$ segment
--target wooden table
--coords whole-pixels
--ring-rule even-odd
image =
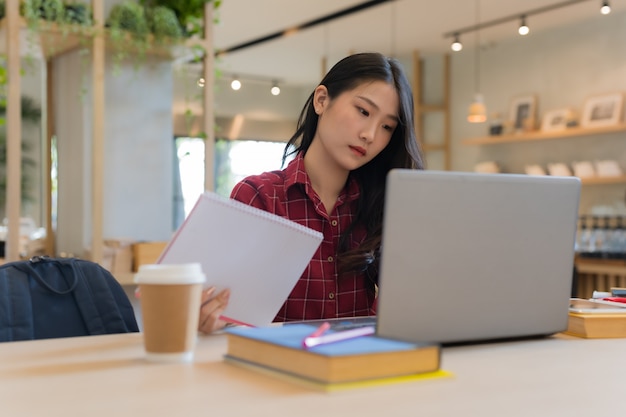
[[[223,335],[200,336],[195,362],[190,364],[155,364],[144,361],[141,333],[5,343],[0,343],[0,414],[7,417],[64,416],[114,417],[127,416],[272,416],[430,416],[507,416],[561,416],[622,415],[624,407],[620,404],[626,389],[624,374],[626,367],[626,339],[588,340],[559,335],[548,339],[443,348],[443,368],[454,373],[454,378],[421,381],[331,393],[322,393],[230,365],[221,361],[227,345]]]

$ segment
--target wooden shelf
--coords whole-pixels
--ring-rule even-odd
[[[579,273],[601,274],[616,275],[626,275],[626,260],[612,259],[584,258],[577,256],[575,260],[575,264]]]
[[[74,25],[65,29],[60,29],[56,23],[43,20],[38,23],[37,28],[31,34],[37,39],[30,39],[31,33],[26,33],[26,41],[38,41],[45,59],[50,59],[89,44],[93,28],[89,26]],[[21,16],[19,24],[20,30],[31,31],[25,19]],[[6,19],[3,18],[0,22],[0,31],[6,34]],[[3,44],[1,47],[3,51],[5,47]]]
[[[585,178],[581,178],[582,185],[591,185],[614,184],[619,184],[626,183],[626,176],[617,176],[613,177],[599,177]]]
[[[493,136],[479,137],[466,139],[461,142],[465,145],[490,145],[512,143],[537,141],[548,140],[561,139],[582,136],[588,136],[598,134],[606,134],[626,131],[626,124],[620,124],[615,126],[591,128],[570,128],[565,130],[552,132],[536,131],[527,133]]]

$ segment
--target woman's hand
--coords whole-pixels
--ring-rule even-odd
[[[203,333],[207,334],[225,327],[226,323],[225,321],[218,319],[229,303],[230,289],[225,289],[215,295],[215,287],[212,287],[202,292],[202,296],[198,330]]]

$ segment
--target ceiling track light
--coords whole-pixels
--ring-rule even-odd
[[[270,90],[271,94],[275,96],[278,96],[281,92],[281,90],[278,84],[278,82],[274,81]]]
[[[231,88],[236,91],[238,91],[241,87],[242,85],[240,80],[235,76],[232,81],[231,84]]]
[[[460,36],[471,32],[475,32],[480,30],[510,22],[520,21],[520,15],[522,21],[518,31],[522,35],[529,33],[529,28],[526,24],[525,20],[529,17],[554,11],[566,7],[589,1],[590,0],[560,0],[562,1],[548,5],[532,9],[521,13],[505,16],[482,22],[469,26],[443,33],[443,38],[452,38],[454,41],[451,46],[453,50],[457,40]],[[602,1],[601,13],[606,14],[610,12],[609,0]]]
[[[520,25],[518,29],[518,33],[523,36],[527,35],[530,31],[530,30],[526,23],[526,16],[524,15],[522,15]]]
[[[602,2],[602,5],[600,9],[601,14],[606,15],[610,13],[611,12],[611,8],[609,4],[608,0],[606,0]]]
[[[463,48],[463,46],[459,38],[459,33],[455,34],[455,35],[453,43],[451,45],[451,49],[456,52],[461,51]]]

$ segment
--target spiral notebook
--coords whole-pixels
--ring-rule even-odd
[[[284,218],[210,192],[205,192],[200,196],[192,210],[163,251],[156,263],[168,264],[200,262],[207,279],[205,286],[215,286],[218,291],[224,288],[230,288],[231,294],[228,306],[222,317],[231,322],[256,326],[265,326],[270,324],[290,293],[316,251],[323,238],[321,233]]]

